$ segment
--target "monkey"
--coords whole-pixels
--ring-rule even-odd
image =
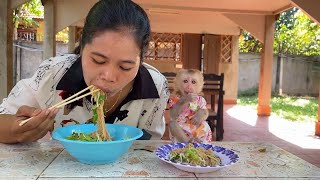
[[[170,119],[169,126],[169,132],[171,133],[171,137],[174,142],[194,142],[207,143],[212,141],[212,133],[210,127],[206,121],[208,117],[208,111],[206,107],[206,101],[203,97],[202,88],[203,90],[204,80],[203,75],[201,71],[194,69],[181,69],[177,74],[174,81],[174,90],[169,100]]]

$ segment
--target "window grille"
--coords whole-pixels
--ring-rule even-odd
[[[145,53],[145,59],[148,60],[167,60],[180,61],[182,46],[182,34],[164,33],[159,33],[153,32],[151,36],[150,41],[148,48]]]
[[[221,38],[221,57],[220,55],[221,59],[220,62],[225,63],[231,63],[232,61],[232,36],[230,35],[222,35]]]

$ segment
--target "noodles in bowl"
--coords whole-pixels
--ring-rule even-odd
[[[173,144],[167,144],[160,147],[156,150],[156,154],[160,160],[171,164],[177,168],[188,172],[199,173],[203,173],[215,171],[222,168],[227,167],[235,163],[239,160],[239,156],[233,151],[223,147],[217,146],[211,144],[191,143],[177,143]]]
[[[211,149],[206,149],[202,147],[196,148],[195,148],[193,144],[189,143],[183,148],[177,148],[173,149],[170,153],[170,160],[174,162],[178,162],[178,163],[194,165],[205,166],[216,166],[221,164],[221,159],[216,155],[214,153]]]
[[[106,99],[107,99],[107,95],[101,90],[94,86],[89,90],[92,92],[92,96],[91,101],[95,103],[92,108],[93,115],[92,120],[93,124],[97,125],[98,126],[97,130],[88,134],[81,132],[74,132],[70,135],[66,137],[66,139],[71,140],[87,141],[92,142],[97,141],[109,141],[113,140],[109,133],[105,123],[103,106]]]
[[[95,103],[92,109],[93,113],[93,124],[85,124],[73,125],[62,127],[57,129],[52,133],[52,137],[60,142],[64,147],[68,153],[79,161],[86,164],[106,164],[111,163],[115,161],[121,156],[128,151],[133,143],[133,141],[141,137],[144,133],[138,128],[121,124],[105,124],[103,108],[103,105],[106,98],[106,94],[102,91],[94,87],[90,88],[92,94],[92,98]]]
[[[73,125],[67,126],[61,128],[57,128],[52,134],[53,139],[58,140],[64,147],[67,152],[76,159],[82,163],[89,164],[108,164],[114,162],[127,152],[132,145],[134,141],[142,136],[143,134],[142,130],[138,128],[126,125],[120,124],[108,124],[106,125],[112,138],[112,141],[102,141],[96,142],[73,140],[68,140],[66,137],[70,136],[73,132],[80,133],[90,134],[97,130],[97,126],[93,124],[81,124],[77,125]]]

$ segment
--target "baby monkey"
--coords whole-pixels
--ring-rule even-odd
[[[169,98],[170,118],[170,122],[169,126],[172,140],[175,142],[194,142],[207,143],[212,141],[212,133],[210,127],[206,121],[208,117],[208,111],[206,107],[206,101],[203,97],[202,90],[204,84],[204,80],[203,75],[200,70],[192,69],[181,69],[177,74],[174,83],[175,85],[173,95]]]

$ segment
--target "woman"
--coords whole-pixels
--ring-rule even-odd
[[[94,85],[107,93],[107,99],[104,106],[106,123],[121,123],[141,128],[144,132],[142,139],[161,138],[165,130],[165,123],[163,114],[169,95],[166,78],[154,68],[142,62],[143,54],[149,43],[150,27],[148,17],[141,7],[129,0],[101,0],[94,5],[87,16],[80,44],[75,53],[52,58],[43,62],[33,77],[29,79],[21,80],[12,90],[9,95],[0,106],[0,143],[12,143],[36,141],[44,136],[55,127],[55,128],[74,123],[88,123],[92,117],[90,98],[86,98],[66,106],[62,109],[47,109],[71,95],[76,93],[90,85]],[[23,126],[19,126],[19,122],[30,117],[34,117]]]

